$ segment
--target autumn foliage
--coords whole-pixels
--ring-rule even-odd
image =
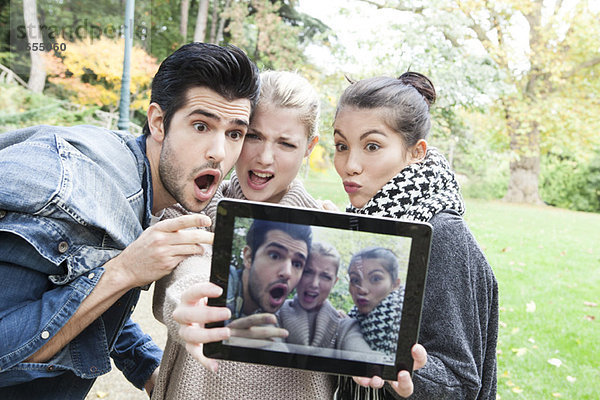
[[[124,41],[103,38],[92,42],[83,41],[68,43],[66,51],[57,54],[45,53],[45,61],[48,74],[48,81],[68,93],[70,101],[84,105],[95,105],[113,113],[118,107],[122,74]],[[131,92],[131,109],[136,110],[144,110],[149,102],[151,81],[158,68],[157,60],[148,54],[141,48],[134,46],[132,52],[130,94]]]

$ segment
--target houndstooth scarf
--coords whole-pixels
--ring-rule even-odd
[[[437,149],[431,147],[427,149],[426,157],[421,162],[410,164],[401,171],[387,183],[361,208],[347,206],[347,212],[408,220],[427,222],[437,213],[447,210],[452,210],[463,216],[465,209],[457,180],[447,161]],[[340,376],[338,380],[338,387],[334,395],[334,400],[383,400],[399,398],[387,382],[384,389],[366,388],[358,385],[350,377]]]
[[[446,160],[438,150],[430,147],[423,161],[409,165],[382,187],[382,189],[361,208],[347,206],[347,212],[385,217],[390,217],[405,220],[428,221],[436,214],[445,210],[452,210],[464,215],[464,205],[455,176]]]
[[[373,310],[366,314],[360,314],[356,306],[349,311],[348,316],[357,320],[364,338],[372,350],[385,353],[388,355],[395,355],[396,351],[398,334],[399,333],[401,312],[403,303],[403,297],[404,290],[402,286],[400,289],[391,291]]]

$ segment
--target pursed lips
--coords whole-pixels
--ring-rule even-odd
[[[344,181],[343,184],[344,188],[347,193],[353,193],[359,190],[362,186],[357,183],[348,181]]]
[[[357,299],[357,303],[359,303],[359,305],[367,305],[369,304],[369,300],[368,299],[363,297],[360,297]]]

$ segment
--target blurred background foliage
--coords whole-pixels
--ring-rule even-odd
[[[432,109],[433,125],[429,143],[443,151],[458,175],[466,197],[546,204],[584,211],[600,212],[600,117],[600,51],[598,47],[600,6],[589,0],[531,2],[467,0],[403,1],[355,0],[342,3],[335,18],[348,21],[336,26],[333,19],[319,19],[314,0],[137,0],[135,12],[130,119],[135,133],[144,122],[151,79],[161,60],[184,43],[196,40],[222,44],[232,43],[244,49],[261,69],[297,70],[314,84],[322,99],[321,138],[302,175],[330,173],[333,154],[332,126],[337,99],[348,83],[346,78],[359,79],[377,74],[397,76],[408,69],[429,75],[438,90],[438,100]],[[37,17],[46,42],[66,45],[66,50],[44,52],[45,85],[40,94],[27,89],[31,76],[41,71],[30,71],[30,54],[12,37],[24,23],[24,4],[33,0],[0,0],[0,129],[4,131],[38,123],[67,125],[89,123],[115,128],[120,87],[123,40],[122,35],[124,0],[68,1],[36,0]],[[358,34],[352,49],[340,39],[344,29]],[[359,15],[361,24],[352,22]]]

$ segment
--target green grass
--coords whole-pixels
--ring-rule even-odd
[[[308,192],[312,194],[317,199],[326,200],[324,199],[330,200],[338,206],[340,210],[344,210],[346,205],[349,204],[347,195],[343,188],[341,179],[333,168],[329,168],[321,173],[317,173],[312,170],[310,170],[307,178],[303,180],[304,185]],[[303,166],[303,169],[298,176],[305,176],[305,166]]]
[[[495,201],[467,200],[466,220],[493,268],[499,284],[500,306],[500,322],[498,348],[498,399],[600,399],[600,350],[599,307],[589,303],[600,304],[600,214],[583,213],[554,208],[511,204]],[[348,202],[340,181],[333,170],[321,175],[310,173],[304,184],[316,198],[330,199],[343,209]],[[560,368],[550,364],[549,359],[561,360]]]
[[[598,399],[600,391],[600,333],[598,325],[598,307],[589,307],[585,302],[600,304],[600,215],[553,208],[506,204],[501,202],[468,201],[466,220],[483,249],[498,279],[500,294],[500,325],[498,349],[498,392],[502,399],[540,399],[545,398],[586,399]],[[553,358],[560,360],[563,364],[558,368],[547,361]],[[535,311],[527,312],[527,303],[535,304]],[[576,378],[571,383],[567,377]]]

